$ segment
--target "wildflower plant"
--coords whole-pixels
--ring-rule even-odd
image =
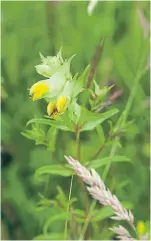
[[[37,73],[41,75],[46,78],[35,83],[31,87],[29,91],[30,98],[34,101],[39,100],[44,98],[47,103],[47,116],[45,116],[51,120],[43,119],[44,120],[35,119],[28,122],[31,123],[44,123],[49,124],[59,129],[65,130],[74,131],[78,128],[81,131],[91,130],[101,123],[106,119],[117,113],[118,111],[117,109],[113,109],[102,114],[99,114],[94,111],[101,102],[100,99],[105,95],[106,95],[110,88],[105,87],[101,90],[94,80],[94,91],[85,87],[87,74],[88,75],[89,65],[79,77],[78,74],[72,76],[70,69],[71,61],[74,56],[67,60],[63,60],[61,49],[56,56],[52,56],[44,57],[40,52],[40,55],[42,62],[40,65],[35,66]],[[83,101],[83,103],[79,106],[78,100],[79,96],[82,92],[84,97],[87,93],[88,99]],[[91,98],[93,93],[95,95],[95,99]]]
[[[29,94],[32,101],[40,101],[43,99],[47,102],[45,106],[45,111],[42,118],[34,118],[28,121],[27,125],[32,127],[21,134],[39,144],[45,145],[52,154],[54,160],[54,164],[41,166],[35,172],[34,177],[36,181],[40,182],[43,178],[52,175],[62,176],[62,178],[71,177],[70,186],[68,195],[59,185],[56,189],[58,193],[55,199],[49,199],[44,195],[40,193],[39,196],[40,200],[38,204],[37,210],[41,210],[49,208],[55,214],[50,216],[45,222],[43,228],[43,234],[39,235],[35,239],[68,239],[81,239],[93,238],[89,228],[91,223],[93,229],[95,230],[98,223],[106,218],[111,218],[119,221],[124,220],[128,222],[131,228],[135,231],[134,220],[133,214],[129,211],[120,202],[117,197],[108,190],[103,182],[108,174],[112,162],[131,162],[126,156],[116,156],[115,153],[117,148],[121,146],[120,141],[121,134],[126,131],[128,126],[133,122],[127,122],[127,116],[131,104],[129,100],[125,109],[118,119],[113,123],[110,118],[118,113],[118,109],[111,106],[107,110],[102,108],[108,99],[108,96],[113,86],[106,86],[102,88],[97,83],[94,78],[94,68],[93,63],[87,66],[82,73],[73,75],[71,71],[71,62],[74,56],[68,59],[64,59],[61,50],[54,56],[50,56],[44,57],[40,52],[41,63],[35,66],[37,73],[43,76],[41,80],[35,83],[30,87]],[[66,157],[68,163],[63,159],[60,163],[54,155],[57,151],[56,139],[58,138],[59,130],[68,132],[75,133],[75,142],[76,146],[75,157],[78,161],[70,157]],[[86,132],[96,130],[98,135],[103,141],[99,150],[89,160],[84,163],[81,159],[81,153],[80,136],[82,132]],[[84,209],[76,208],[77,198],[72,196],[74,170],[77,173],[79,184],[84,196]],[[120,239],[134,240],[128,230],[121,226],[109,229],[117,234]],[[51,222],[63,220],[63,225],[62,232],[58,234],[51,232]],[[108,157],[100,159],[97,158],[104,147],[112,145],[111,151]],[[90,204],[90,200],[88,192],[105,207],[101,208],[95,208],[97,202]],[[88,171],[92,168],[98,168],[102,166],[105,166],[102,176],[103,181],[95,171],[96,170]],[[102,125],[106,120],[109,125],[108,138],[105,137]],[[105,234],[106,238],[111,238],[112,233],[107,231]],[[147,70],[145,69],[137,78],[141,78],[142,74]],[[90,186],[85,188],[84,182]],[[101,52],[103,45],[101,41]],[[85,167],[80,163],[81,161]]]

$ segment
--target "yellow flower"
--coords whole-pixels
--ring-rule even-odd
[[[54,119],[56,119],[57,118],[59,114],[57,110],[56,102],[49,102],[48,106],[47,107],[47,111],[48,115],[52,117]]]
[[[47,107],[47,111],[48,115],[52,117],[53,119],[57,119],[59,115],[61,115],[65,111],[67,103],[67,97],[65,96],[60,96],[56,102],[49,102],[48,106]]]
[[[58,98],[56,105],[57,105],[57,109],[59,113],[63,113],[65,110],[65,109],[67,102],[67,97],[66,96],[62,96]]]
[[[52,99],[56,99],[62,93],[66,86],[66,79],[64,75],[60,72],[58,72],[49,78],[50,79],[41,80],[34,84],[30,89],[30,96],[32,97],[33,101],[36,100],[43,98]],[[69,82],[68,80],[67,83]]]
[[[32,99],[34,101],[41,98],[44,95],[49,92],[49,87],[46,82],[42,81],[40,81],[36,83],[31,87],[30,92],[30,96]]]
[[[143,221],[138,221],[137,226],[136,228],[139,235],[144,235],[145,233],[145,225]]]

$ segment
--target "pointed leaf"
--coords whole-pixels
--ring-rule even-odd
[[[35,179],[38,179],[41,175],[48,174],[54,175],[67,176],[71,176],[73,173],[73,171],[69,169],[67,169],[67,165],[64,166],[66,167],[55,165],[46,165],[44,166],[43,166],[37,169],[34,175]]]
[[[81,131],[85,131],[92,130],[98,125],[105,121],[105,120],[109,118],[117,113],[118,113],[118,109],[112,109],[104,113],[94,113],[90,111],[89,111],[85,108],[83,107],[81,111],[80,123],[82,127],[81,126]]]
[[[103,166],[107,165],[111,160],[113,164],[114,161],[114,163],[119,162],[131,162],[131,161],[128,157],[124,156],[112,156],[114,157],[109,157],[101,158],[94,160],[93,160],[89,163],[87,163],[87,167],[90,168],[94,168],[96,169],[102,166]]]
[[[28,126],[29,124],[36,123],[49,125],[65,131],[74,131],[66,125],[65,124],[63,121],[59,120],[53,120],[49,119],[51,120],[46,119],[38,118],[40,119],[36,118],[38,119],[34,118],[36,119],[30,119],[32,120],[28,121],[26,125]]]

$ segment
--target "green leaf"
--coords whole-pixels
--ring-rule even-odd
[[[66,197],[64,192],[63,191],[60,186],[57,186],[58,193],[56,197],[56,198],[61,205],[64,209],[67,209],[68,203],[67,197]]]
[[[127,209],[133,209],[134,205],[134,204],[129,201],[123,201],[122,204],[123,207]]]
[[[50,118],[50,120],[39,118],[40,119],[36,118],[38,119],[34,118],[36,119],[31,119],[31,120],[27,122],[27,126],[30,124],[35,123],[44,124],[52,126],[57,128],[61,130],[68,131],[74,131],[66,125],[65,124],[63,121],[57,120],[51,120]]]
[[[37,205],[37,209],[35,210],[39,209],[40,212],[40,209],[38,208],[44,208],[42,209],[47,208],[55,205],[56,207],[57,205],[57,204],[56,200],[51,200],[47,198],[40,193],[39,194],[40,200]]]
[[[94,113],[90,111],[89,112],[86,108],[82,107],[80,121],[79,120],[81,127],[82,125],[81,130],[81,131],[85,131],[92,130],[98,125],[100,124],[109,118],[117,113],[118,113],[118,109],[112,109],[104,113]]]
[[[47,62],[47,58],[45,57],[39,52],[40,57],[42,61],[42,62],[46,64]]]
[[[103,98],[109,91],[113,86],[107,87],[109,86],[106,86],[102,88],[100,88],[100,87],[95,80],[94,82],[93,80],[95,87],[95,93],[98,97],[99,95],[99,99]]]
[[[48,130],[47,135],[47,139],[48,143],[47,146],[50,151],[53,152],[55,151],[56,139],[58,131],[55,127],[52,127]]]
[[[69,107],[68,111],[69,119],[72,120],[76,125],[78,123],[81,113],[81,106],[80,105],[76,103],[76,99],[73,99],[73,100]]]
[[[32,240],[61,240],[63,236],[63,233],[54,233],[50,232],[52,233],[42,234],[37,236]]]
[[[75,84],[74,87],[74,91],[72,97],[76,97],[78,94],[84,90],[84,85],[86,78],[86,77],[88,73],[88,71],[90,67],[90,65],[88,65],[79,77],[79,78],[74,80]]]
[[[105,138],[103,129],[101,125],[98,125],[96,128],[96,130],[100,140],[100,144],[103,144],[105,142]]]
[[[87,80],[89,69],[90,71],[90,63],[84,70],[78,79],[78,82],[82,84],[82,86],[85,82],[85,80]]]
[[[27,138],[33,140],[32,135],[31,137],[31,133],[30,135],[27,131],[25,132],[21,132],[22,135]]]
[[[25,132],[20,133],[25,137],[29,139],[34,140],[36,143],[36,145],[41,144],[45,144],[45,131],[39,126],[41,125],[35,124],[34,125],[33,123],[32,128],[31,130],[26,130],[26,132]]]
[[[73,211],[72,209],[72,214],[75,215],[75,220],[79,223],[84,223],[85,221],[85,212],[82,210],[78,209],[74,209]]]
[[[131,161],[128,157],[124,156],[112,156],[114,157],[109,157],[101,158],[94,160],[93,160],[89,163],[87,163],[87,167],[90,168],[94,168],[96,169],[102,166],[103,166],[107,165],[111,160],[112,164],[114,161],[114,163],[119,162],[130,162],[131,164]]]
[[[64,168],[68,166],[66,164],[65,167],[56,165],[46,165],[44,166],[43,166],[37,169],[34,175],[34,176],[36,180],[39,179],[40,176],[46,174],[56,175],[65,176],[63,177],[68,176],[69,176],[73,175],[73,171],[69,169]]]
[[[43,230],[43,231],[45,235],[48,231],[49,226],[53,223],[53,222],[58,220],[60,223],[60,220],[71,220],[72,218],[72,217],[71,213],[63,212],[58,214],[51,216],[53,217],[48,218],[44,225]]]
[[[98,210],[95,210],[92,215],[93,217],[92,218],[92,222],[98,222],[105,219],[106,218],[107,218],[113,215],[113,212],[111,207],[105,206],[107,207],[104,207]]]

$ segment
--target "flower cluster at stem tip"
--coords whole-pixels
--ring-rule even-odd
[[[41,56],[42,63],[36,66],[35,66],[37,73],[47,78],[42,80],[41,80],[32,85],[30,89],[30,96],[33,101],[39,100],[44,98],[48,103],[47,110],[48,115],[53,119],[57,119],[59,116],[63,114],[67,107],[67,106],[71,100],[72,95],[73,91],[73,81],[72,76],[70,72],[70,65],[71,61],[74,56],[67,60],[63,60],[62,55],[60,50],[57,54],[56,56],[52,56],[44,57],[40,52],[40,58]]]

